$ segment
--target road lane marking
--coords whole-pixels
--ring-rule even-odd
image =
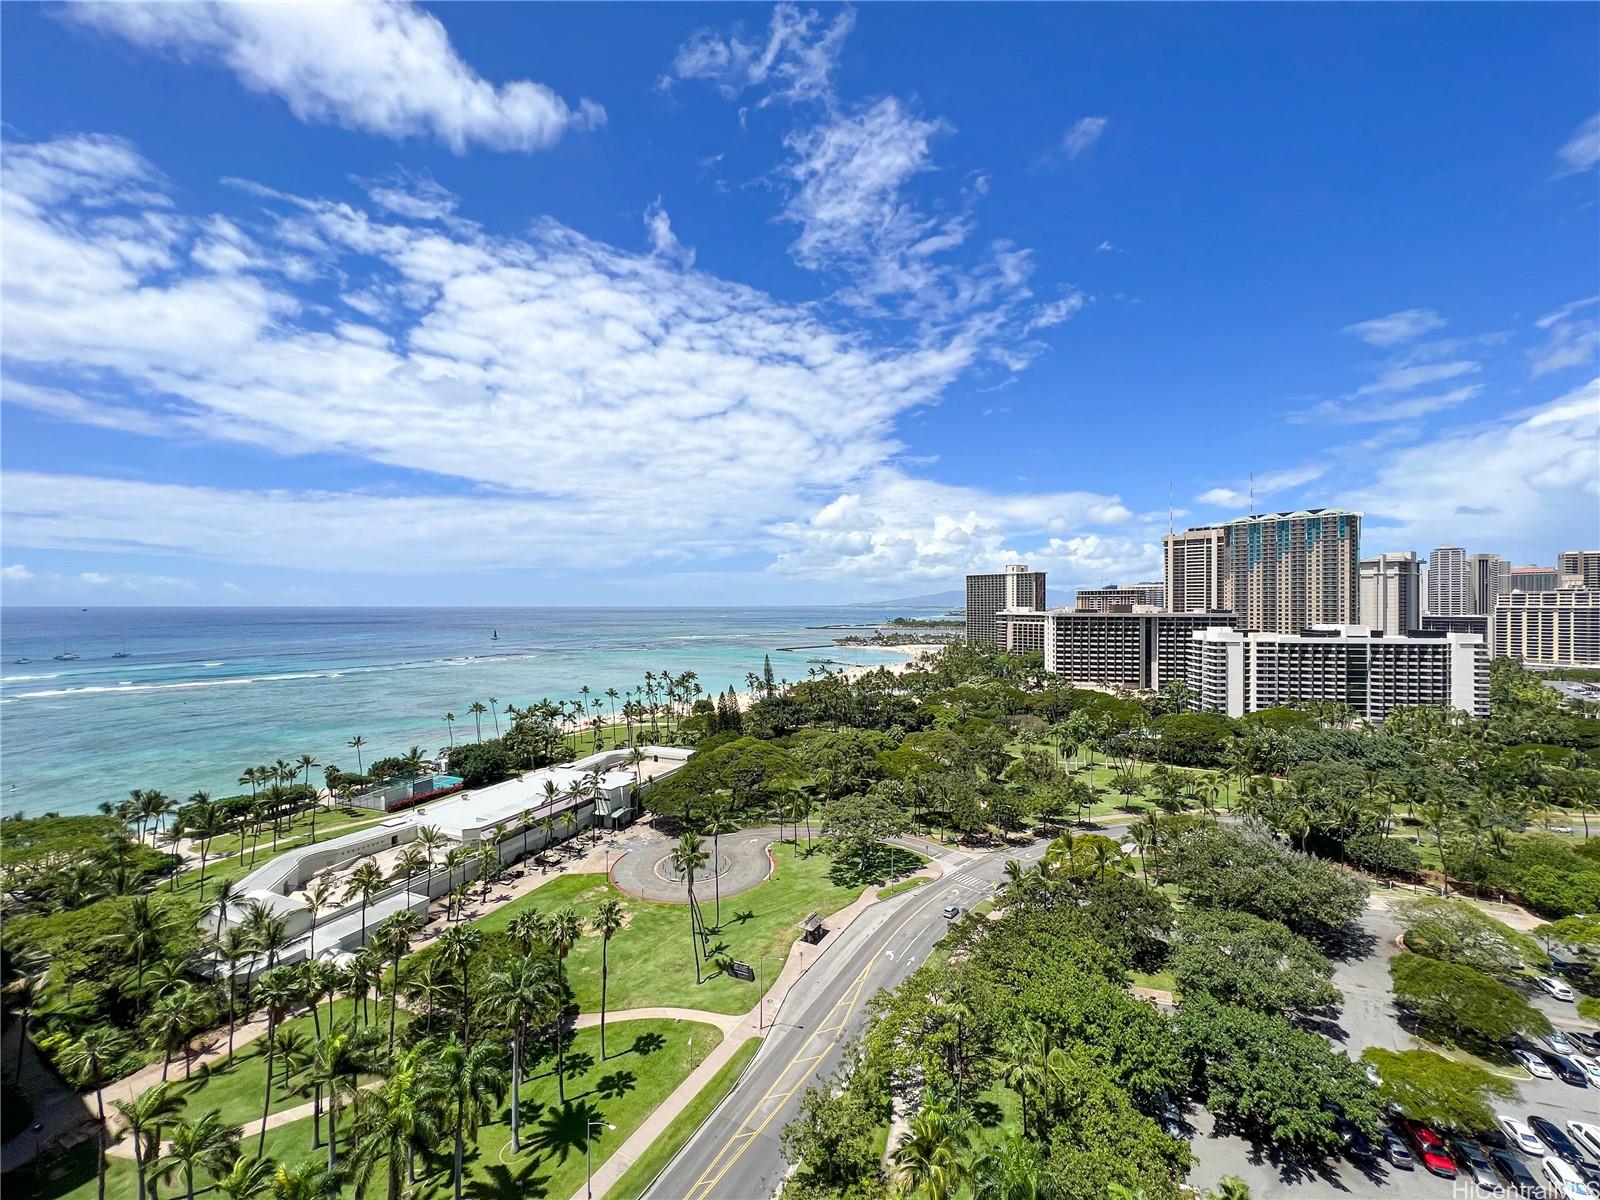
[[[683,1200],[704,1200],[783,1108],[782,1101],[799,1089],[809,1072],[803,1072],[799,1080],[780,1096],[778,1090],[794,1067],[801,1064],[803,1056],[813,1041],[828,1033],[842,1032],[872,969],[878,962],[874,954],[867,961],[845,995],[830,1009],[822,1027],[812,1033],[789,1062],[785,1064],[770,1087],[757,1102],[737,1132],[725,1143],[686,1194]],[[935,894],[921,905],[906,912],[901,922],[902,927],[939,900],[939,894]],[[744,1129],[762,1108],[775,1099],[779,1101],[754,1129]],[[835,1036],[830,1043],[804,1061],[809,1064],[821,1060],[838,1040]],[[828,1024],[842,1008],[843,1012],[837,1025]],[[715,1169],[725,1156],[729,1156],[720,1169]]]

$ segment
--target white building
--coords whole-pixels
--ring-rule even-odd
[[[1427,612],[1436,615],[1460,615],[1473,612],[1471,578],[1466,553],[1460,546],[1440,546],[1429,553],[1427,575]]]
[[[433,865],[440,866],[450,849],[477,850],[488,841],[495,845],[501,862],[510,862],[594,825],[614,827],[634,815],[640,794],[654,781],[677,771],[692,752],[682,747],[642,747],[643,760],[635,766],[627,749],[610,750],[568,763],[538,769],[495,785],[464,792],[397,814],[375,825],[342,836],[284,852],[240,878],[223,924],[238,927],[257,903],[285,921],[290,942],[276,955],[280,965],[354,949],[388,916],[405,908],[426,915],[430,900],[480,874],[476,857],[455,871],[431,870],[408,879],[394,877],[395,860],[428,829],[436,830],[442,842]],[[363,917],[359,900],[344,898],[344,884],[352,869],[368,858],[380,866],[389,882],[370,897]],[[305,892],[317,878],[331,874],[334,880],[333,904],[313,916]],[[584,781],[591,786],[575,790],[572,785]],[[552,800],[546,783],[555,785]]]
[[[1565,588],[1551,591],[1513,591],[1499,598],[1491,623],[1491,643],[1495,657],[1511,657],[1528,664],[1570,666],[1600,666],[1600,588]]]
[[[1557,555],[1557,570],[1564,586],[1600,588],[1600,550],[1562,551]]]
[[[1481,718],[1489,709],[1488,651],[1481,638],[1468,634],[1386,636],[1360,626],[1318,626],[1297,635],[1209,629],[1192,634],[1187,676],[1196,709],[1237,717],[1270,708],[1319,701],[1343,704],[1364,720],[1380,721],[1396,708],[1416,706],[1451,707]]]
[[[1417,631],[1421,626],[1420,563],[1415,553],[1386,553],[1361,559],[1360,567],[1361,601],[1360,610],[1361,624],[1389,635],[1401,635]]]
[[[1168,683],[1186,680],[1190,637],[1195,631],[1216,626],[1231,628],[1239,623],[1233,613],[1104,612],[1058,609],[1041,612],[1005,609],[995,618],[1001,647],[1013,652],[1042,652],[1046,670],[1076,683],[1123,686],[1156,692]]]
[[[1211,612],[1222,608],[1222,590],[1221,575],[1225,534],[1221,527],[1202,527],[1164,537],[1164,603],[1173,612]]]

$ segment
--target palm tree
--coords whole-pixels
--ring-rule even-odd
[[[389,916],[378,928],[378,944],[389,954],[391,961],[390,1000],[391,1013],[388,1040],[388,1058],[391,1063],[394,1057],[401,961],[409,949],[412,940],[421,930],[423,924],[420,915],[409,909],[403,909]]]
[[[203,1166],[214,1174],[221,1173],[237,1156],[237,1143],[241,1133],[238,1127],[224,1124],[219,1110],[213,1109],[197,1119],[178,1121],[172,1129],[167,1152],[158,1162],[156,1170],[166,1175],[175,1170],[183,1176],[187,1200],[195,1200],[194,1177],[197,1168]]]
[[[145,1200],[148,1187],[146,1149],[148,1143],[155,1143],[150,1157],[154,1158],[159,1151],[161,1126],[181,1116],[184,1109],[182,1098],[173,1093],[171,1084],[159,1083],[135,1099],[114,1101],[113,1105],[129,1132],[135,1160],[137,1192],[138,1200]]]
[[[558,1096],[561,1103],[565,1104],[564,1083],[564,1009],[566,992],[564,977],[564,961],[582,934],[584,924],[572,907],[564,907],[549,917],[548,938],[557,959],[557,1009],[556,1032],[558,1059]]]
[[[281,1164],[275,1170],[271,1185],[273,1200],[337,1200],[341,1192],[342,1178],[339,1174],[329,1172],[325,1162],[318,1159],[309,1159],[293,1167]]]
[[[691,925],[691,943],[698,986],[703,980],[700,968],[700,935],[694,897],[694,885],[695,873],[707,863],[707,853],[702,849],[699,835],[686,832],[672,852],[671,861],[674,868],[685,877]]]
[[[447,733],[449,736],[449,745],[453,750],[453,724],[456,719],[455,714],[447,711],[444,715],[444,720],[447,725]]]
[[[167,1079],[172,1054],[180,1045],[184,1045],[189,1035],[197,1026],[205,1023],[203,999],[198,989],[185,983],[159,998],[141,1023],[141,1027],[161,1044],[164,1050],[161,1079],[164,1083]],[[190,1057],[185,1047],[185,1079],[189,1078]]]
[[[600,1045],[602,1062],[606,1061],[606,1024],[608,981],[608,961],[609,943],[614,934],[623,927],[625,916],[623,906],[619,900],[613,897],[605,900],[600,904],[593,919],[594,930],[602,936],[602,991],[600,1013]]]
[[[461,1200],[465,1140],[469,1137],[476,1138],[480,1121],[489,1120],[505,1094],[507,1086],[505,1071],[500,1065],[499,1047],[486,1040],[469,1048],[452,1037],[429,1062],[426,1071],[432,1078],[427,1086],[437,1086],[453,1111],[450,1123],[454,1139],[454,1152],[452,1174],[455,1200]]]
[[[428,875],[428,891],[431,899],[435,852],[443,847],[446,840],[441,830],[434,826],[422,826],[416,835],[416,844],[422,848],[426,856]]]
[[[482,742],[481,729],[481,716],[489,710],[481,701],[475,700],[468,707],[467,712],[474,717],[476,730],[476,738],[477,742]]]
[[[487,982],[488,993],[483,1001],[490,1012],[508,1018],[513,1026],[512,1040],[511,1129],[513,1153],[520,1153],[520,1093],[523,1077],[523,1050],[532,1020],[553,1003],[559,1008],[561,993],[551,977],[547,959],[529,956],[518,960],[508,967],[491,975]]]
[[[267,1058],[262,1118],[256,1154],[259,1158],[264,1149],[267,1116],[270,1112],[277,1023],[299,997],[299,983],[292,968],[272,968],[263,974],[257,985],[257,999],[266,1010],[268,1020],[267,1041]]]
[[[436,1146],[440,1133],[437,1118],[440,1098],[435,1076],[426,1071],[434,1048],[424,1043],[410,1049],[391,1065],[387,1078],[380,1087],[357,1093],[352,1131],[352,1153],[348,1164],[355,1182],[357,1198],[363,1196],[368,1181],[379,1160],[386,1163],[387,1200],[400,1200],[403,1189],[401,1170],[402,1157],[407,1164],[407,1175],[414,1181],[415,1153]]]
[[[481,929],[468,925],[461,925],[446,930],[439,938],[440,957],[458,974],[461,990],[461,1042],[469,1042],[471,1005],[469,964],[472,957],[482,944],[483,934]]]
[[[272,1158],[241,1157],[235,1159],[228,1171],[214,1177],[215,1188],[230,1200],[255,1200],[271,1188],[276,1164]]]
[[[498,701],[496,697],[490,696],[488,700],[488,708],[494,724],[495,734],[497,740],[500,736],[500,729],[498,723],[498,712],[497,707]]]
[[[149,895],[136,895],[129,900],[121,926],[110,938],[136,961],[135,1018],[142,1017],[143,978],[149,956],[164,945],[168,922],[164,912],[156,906]],[[19,1044],[18,1063],[20,1069],[21,1048]],[[22,1022],[25,1030],[26,1017]]]
[[[315,960],[315,940],[317,920],[320,914],[332,902],[334,883],[331,873],[323,873],[307,889],[305,895],[305,904],[310,916],[309,940],[307,956],[308,960]]]
[[[928,1105],[910,1120],[908,1134],[891,1156],[896,1181],[906,1193],[920,1193],[930,1200],[946,1200],[958,1190],[965,1176],[961,1154],[967,1143],[967,1134],[938,1105]]]
[[[720,833],[725,832],[735,832],[739,826],[732,819],[730,811],[724,806],[713,801],[706,815],[705,830],[711,834],[713,839],[713,850],[709,861],[713,871],[715,902],[714,927],[720,932]]]
[[[358,734],[351,738],[347,743],[350,748],[354,749],[357,755],[358,763],[358,774],[364,775],[364,771],[362,757],[362,749],[367,743],[366,739],[362,736]]]
[[[186,830],[198,849],[200,860],[198,887],[200,898],[204,898],[205,884],[205,872],[211,841],[222,828],[220,816],[213,806],[209,792],[198,790],[190,796],[188,804],[175,822],[175,833]]]
[[[310,770],[321,766],[311,754],[302,754],[297,761],[296,765],[304,775],[305,786],[310,789]],[[316,821],[317,811],[320,806],[320,796],[313,788],[311,798],[311,820],[309,834],[309,842],[316,842]]]
[[[311,1052],[308,1069],[311,1083],[328,1098],[328,1126],[327,1161],[330,1172],[337,1168],[337,1145],[338,1117],[341,1097],[356,1093],[359,1074],[376,1072],[381,1065],[379,1060],[380,1034],[370,1027],[357,1027],[352,1020],[321,1039]]]
[[[62,1067],[77,1086],[94,1088],[97,1119],[97,1197],[104,1200],[106,1173],[106,1123],[103,1088],[116,1064],[126,1055],[130,1047],[129,1039],[110,1025],[91,1026],[82,1036],[67,1047],[60,1060]]]
[[[386,885],[384,874],[373,859],[368,858],[357,866],[350,875],[343,898],[347,902],[359,895],[361,903],[361,944],[366,945],[367,939],[366,913],[372,897]]]
[[[1045,1193],[1039,1152],[1035,1144],[1018,1131],[1012,1129],[1000,1144],[976,1147],[964,1170],[973,1200],[1039,1200]]]

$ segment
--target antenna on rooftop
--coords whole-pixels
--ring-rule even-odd
[[[1249,515],[1254,516],[1254,495],[1253,470],[1249,477]]]
[[[1174,535],[1175,531],[1174,527],[1173,506],[1173,486],[1169,479],[1169,537]]]

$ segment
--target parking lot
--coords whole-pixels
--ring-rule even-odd
[[[1308,1166],[1298,1162],[1276,1161],[1237,1136],[1215,1134],[1209,1113],[1196,1104],[1187,1115],[1195,1131],[1192,1144],[1197,1161],[1187,1180],[1196,1187],[1214,1187],[1222,1176],[1237,1175],[1250,1184],[1253,1200],[1277,1200],[1281,1197],[1345,1196],[1355,1198],[1464,1200],[1482,1194],[1464,1180],[1451,1181],[1428,1174],[1419,1164],[1411,1171],[1396,1170],[1381,1159],[1363,1167],[1341,1158]],[[1396,1050],[1413,1048],[1416,1044],[1397,1021],[1391,1001],[1388,962],[1400,950],[1394,941],[1402,929],[1386,909],[1388,896],[1378,895],[1362,921],[1373,942],[1370,954],[1336,965],[1334,980],[1346,997],[1338,1027],[1327,1031],[1354,1058],[1370,1046]],[[1556,1080],[1529,1079],[1518,1072],[1517,1095],[1496,1107],[1524,1121],[1531,1114],[1542,1115],[1564,1129],[1569,1120],[1600,1122],[1600,1088],[1571,1086]],[[1574,1006],[1538,994],[1532,1001],[1559,1028],[1592,1029],[1576,1017]],[[1530,1170],[1538,1176],[1538,1161],[1526,1160]]]

